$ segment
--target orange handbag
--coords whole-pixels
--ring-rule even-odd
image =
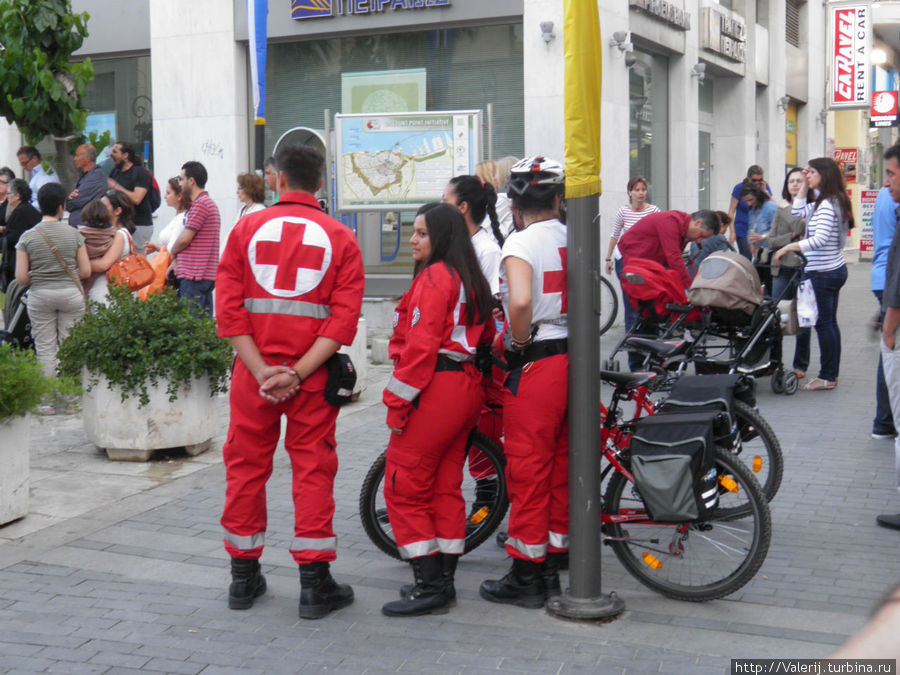
[[[149,260],[149,263],[154,272],[154,277],[151,283],[145,286],[138,291],[138,297],[142,300],[146,300],[150,294],[159,292],[166,286],[166,274],[171,261],[171,256],[167,250],[162,250]]]
[[[130,234],[126,231],[130,246],[131,254],[117,261],[107,270],[106,275],[109,284],[123,286],[132,291],[136,291],[151,283],[154,278],[154,272],[145,256],[135,251],[135,246]]]

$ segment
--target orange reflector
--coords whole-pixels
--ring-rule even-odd
[[[718,478],[720,485],[729,492],[736,493],[738,492],[738,484],[730,476],[722,474]]]
[[[488,516],[489,512],[489,508],[486,506],[484,506],[470,516],[470,523],[475,524],[479,524]]]
[[[755,473],[760,472],[762,468],[763,462],[762,458],[759,456],[755,456],[753,460],[752,468]]]
[[[647,551],[642,554],[643,562],[653,569],[661,569],[663,565],[660,560]]]

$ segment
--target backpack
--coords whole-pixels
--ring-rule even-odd
[[[151,188],[148,192],[147,198],[149,199],[149,204],[151,213],[155,212],[161,205],[161,194],[159,186],[155,178],[151,172],[145,168],[151,179],[152,184]]]

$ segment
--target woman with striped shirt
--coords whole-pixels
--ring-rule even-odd
[[[804,172],[806,183],[794,197],[792,214],[806,219],[806,238],[788,244],[777,251],[773,262],[778,263],[787,252],[802,252],[808,259],[803,278],[811,280],[818,308],[818,319],[815,326],[820,348],[820,375],[802,387],[806,390],[831,390],[837,386],[841,353],[841,337],[836,317],[840,290],[849,276],[842,252],[848,228],[854,227],[854,219],[841,172],[833,159],[824,157],[811,160]],[[797,352],[805,354],[807,363],[809,356],[810,334],[808,329],[797,338]],[[806,193],[811,188],[815,195],[815,200],[807,204]]]
[[[621,236],[637,222],[645,216],[661,211],[657,206],[646,203],[648,185],[645,178],[638,176],[629,181],[627,185],[627,193],[629,197],[629,204],[620,208],[616,214],[606,259],[606,273],[611,274],[614,268],[621,285],[621,277],[623,264],[621,255],[617,247],[617,243]],[[637,318],[637,312],[626,299],[623,292],[624,319],[626,331],[631,329]]]

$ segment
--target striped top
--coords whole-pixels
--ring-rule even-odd
[[[799,242],[800,250],[808,259],[806,271],[832,271],[844,266],[845,262],[842,250],[846,235],[847,222],[837,204],[831,200],[823,200],[817,208],[814,203],[807,203],[805,199],[795,199],[792,208],[792,215],[807,219],[806,238]]]
[[[639,211],[634,210],[628,205],[621,207],[617,212],[614,221],[611,237],[618,240],[627,230],[637,222],[646,216],[661,211],[658,207],[648,203],[643,210]],[[622,256],[617,246],[614,251],[614,257],[619,260]]]
[[[177,277],[193,280],[215,280],[219,258],[220,213],[217,207],[205,190],[192,203],[184,218],[184,228],[194,230],[195,234],[188,246],[177,254]]]

